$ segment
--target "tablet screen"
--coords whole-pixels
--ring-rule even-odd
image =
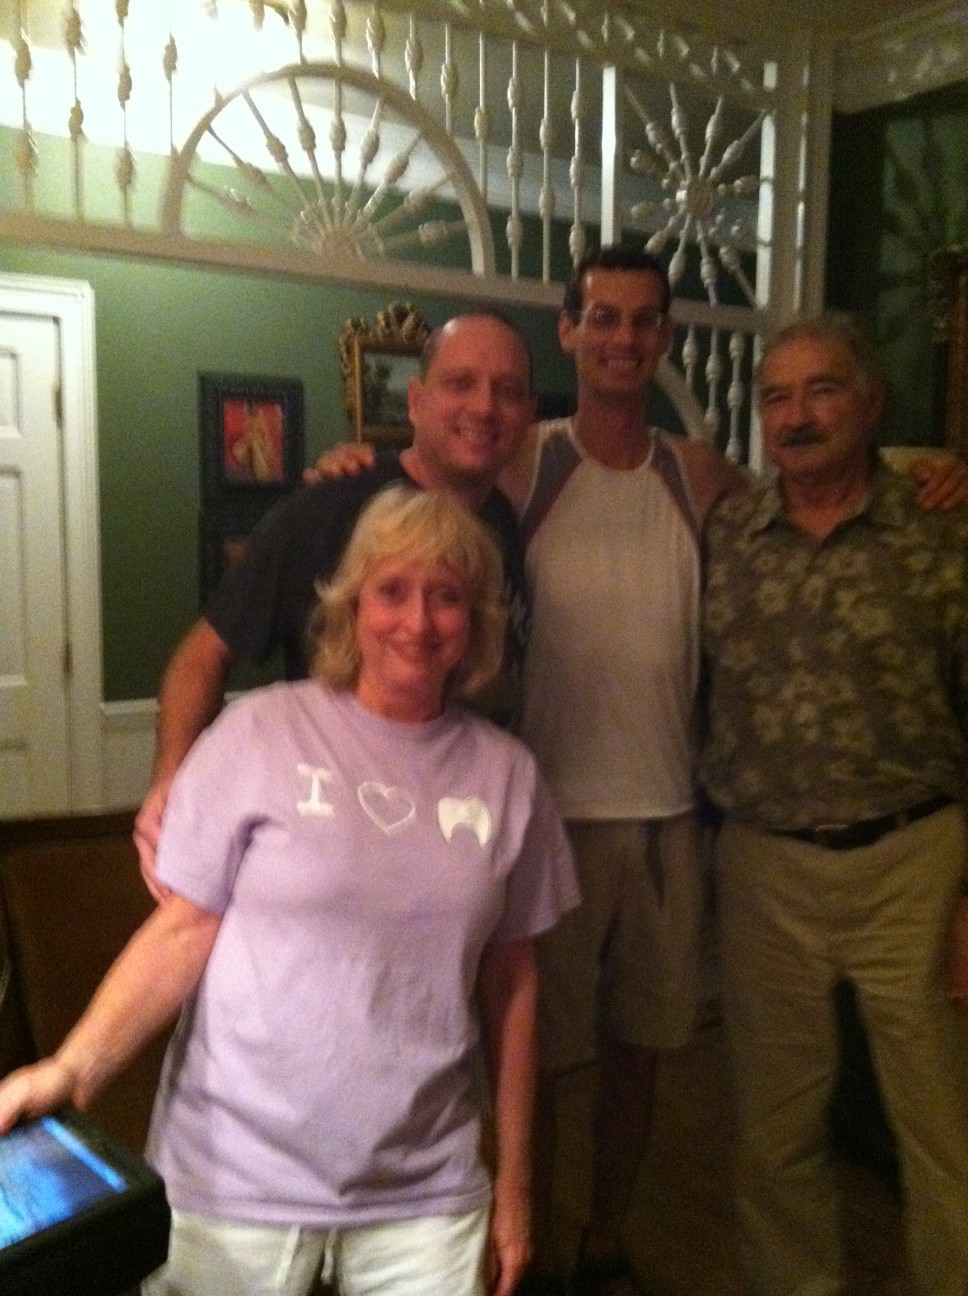
[[[22,1122],[0,1138],[0,1294],[8,1296],[120,1296],[166,1260],[171,1219],[163,1183],[152,1168],[80,1114],[67,1107],[48,1117]]]
[[[0,1140],[0,1246],[7,1246],[68,1218],[102,1198],[122,1192],[127,1185],[122,1174],[98,1155],[61,1121],[54,1117],[44,1117],[38,1121],[17,1126]]]

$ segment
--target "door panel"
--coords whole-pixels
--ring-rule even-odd
[[[45,315],[0,313],[0,627],[0,817],[55,812],[70,805],[69,682],[64,670],[67,650],[62,438],[55,398],[60,388],[60,341],[58,321]]]

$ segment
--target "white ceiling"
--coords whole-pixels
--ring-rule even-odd
[[[855,37],[897,21],[922,15],[943,14],[961,10],[968,22],[968,0],[810,0],[807,5],[791,0],[612,0],[611,8],[648,18],[668,26],[694,26],[713,36],[754,38],[765,31],[803,29],[806,25],[834,37]],[[49,22],[61,31],[66,7],[65,0],[22,0],[23,11],[45,28]],[[605,7],[600,0],[572,0],[576,9],[588,14]],[[88,0],[78,0],[80,11],[85,18],[95,6]],[[283,8],[287,0],[276,0]]]
[[[968,3],[941,3],[922,0],[809,0],[809,4],[802,5],[789,0],[618,0],[618,5],[628,12],[676,25],[693,25],[707,33],[752,38],[766,30],[802,30],[805,25],[836,39],[862,36],[902,20],[961,10],[968,22]]]

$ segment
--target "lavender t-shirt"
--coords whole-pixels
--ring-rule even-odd
[[[196,744],[175,781],[165,814],[158,860],[161,882],[223,919],[199,989],[186,1007],[168,1053],[152,1121],[148,1154],[163,1176],[174,1207],[232,1219],[331,1227],[470,1210],[487,1203],[489,1188],[480,1159],[473,1058],[479,1033],[472,998],[481,952],[489,941],[523,939],[549,928],[579,897],[560,818],[528,752],[519,742],[477,717],[456,708],[428,724],[406,725],[379,718],[345,694],[308,681],[263,689],[232,704]]]

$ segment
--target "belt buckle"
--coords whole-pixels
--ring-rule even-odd
[[[814,828],[813,835],[818,845],[828,848],[835,847],[837,840],[852,826],[846,823],[821,824]]]

